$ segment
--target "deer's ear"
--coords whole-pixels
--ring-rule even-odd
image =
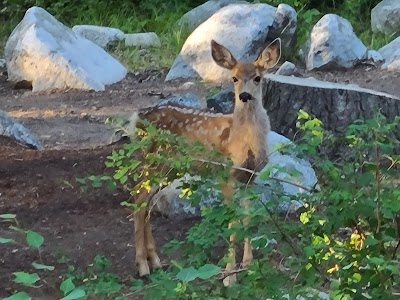
[[[237,63],[237,61],[233,56],[230,51],[223,46],[219,44],[215,41],[211,39],[211,53],[214,60],[218,65],[224,68],[231,70],[234,68]]]
[[[254,63],[257,66],[265,69],[266,70],[272,68],[279,62],[281,55],[281,39],[277,38],[268,45],[260,54]]]

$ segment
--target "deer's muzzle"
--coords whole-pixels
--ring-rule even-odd
[[[242,102],[246,102],[250,100],[254,100],[253,99],[252,95],[246,92],[242,92],[239,96],[239,98]]]

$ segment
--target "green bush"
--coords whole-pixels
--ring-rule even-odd
[[[398,176],[400,167],[399,142],[393,134],[400,125],[400,116],[391,122],[379,114],[371,120],[357,121],[349,127],[343,135],[333,135],[323,130],[321,122],[300,110],[298,126],[300,130],[295,148],[299,155],[311,157],[314,166],[320,175],[320,191],[295,197],[284,194],[274,180],[266,180],[265,188],[273,191],[273,196],[268,203],[262,203],[260,193],[248,186],[238,185],[234,202],[229,205],[220,203],[211,208],[202,208],[202,220],[191,228],[183,241],[173,240],[164,247],[165,252],[179,252],[181,259],[173,261],[167,270],[151,274],[149,286],[138,280],[133,283],[132,290],[146,299],[251,299],[279,299],[288,294],[293,300],[295,295],[313,295],[319,291],[327,291],[332,299],[397,299],[400,291],[399,247],[400,243],[400,184]],[[93,184],[98,187],[102,181],[112,182],[111,186],[120,186],[134,192],[137,187],[129,182],[136,180],[156,165],[161,172],[154,173],[145,184],[163,185],[191,170],[196,161],[191,154],[204,151],[197,145],[191,145],[174,135],[148,127],[150,133],[138,141],[124,145],[120,151],[114,151],[106,165],[114,170],[114,177],[92,177]],[[255,250],[255,260],[249,267],[238,270],[239,282],[228,289],[222,286],[221,279],[227,275],[224,271],[228,253],[229,237],[234,232],[239,243],[246,237],[250,237]],[[192,201],[198,202],[200,191],[218,188],[218,183],[226,177],[226,170],[210,158],[202,167],[214,169],[198,173],[203,176],[199,190],[199,181],[183,186],[183,194]],[[306,202],[304,211],[295,218],[275,213],[277,203],[295,199]],[[343,155],[333,160],[324,157],[325,149],[341,144]],[[146,149],[155,141],[162,144],[159,152],[149,154]],[[244,197],[252,202],[251,210],[240,209],[240,201]],[[242,219],[250,215],[250,223],[244,227]],[[233,219],[240,221],[228,230],[228,224]],[[140,152],[143,159],[135,160],[135,152]],[[269,179],[269,170],[260,176]],[[134,204],[129,206],[138,209]]]

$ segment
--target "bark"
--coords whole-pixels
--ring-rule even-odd
[[[291,139],[296,131],[297,113],[301,109],[316,117],[323,122],[323,127],[334,132],[344,132],[348,125],[358,119],[368,119],[373,117],[376,112],[380,109],[383,115],[392,120],[396,116],[400,115],[400,99],[392,95],[361,88],[355,85],[349,85],[327,82],[306,78],[301,78],[273,75],[269,75],[264,83],[263,98],[263,103],[268,112],[271,122],[272,130],[276,131]],[[400,130],[394,134],[400,139]]]

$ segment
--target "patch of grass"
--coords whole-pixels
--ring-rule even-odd
[[[125,46],[123,42],[119,43],[116,47],[110,49],[110,53],[116,57],[120,61],[130,70],[153,69],[162,69],[169,68],[172,64],[177,54],[180,50],[187,35],[183,28],[175,27],[175,28],[163,33],[159,36],[161,44],[161,47],[152,47],[148,48],[132,47]]]
[[[389,43],[395,39],[398,35],[399,34],[385,35],[381,33],[375,33],[370,29],[368,29],[360,34],[359,37],[366,47],[370,49],[377,50],[381,48]]]

